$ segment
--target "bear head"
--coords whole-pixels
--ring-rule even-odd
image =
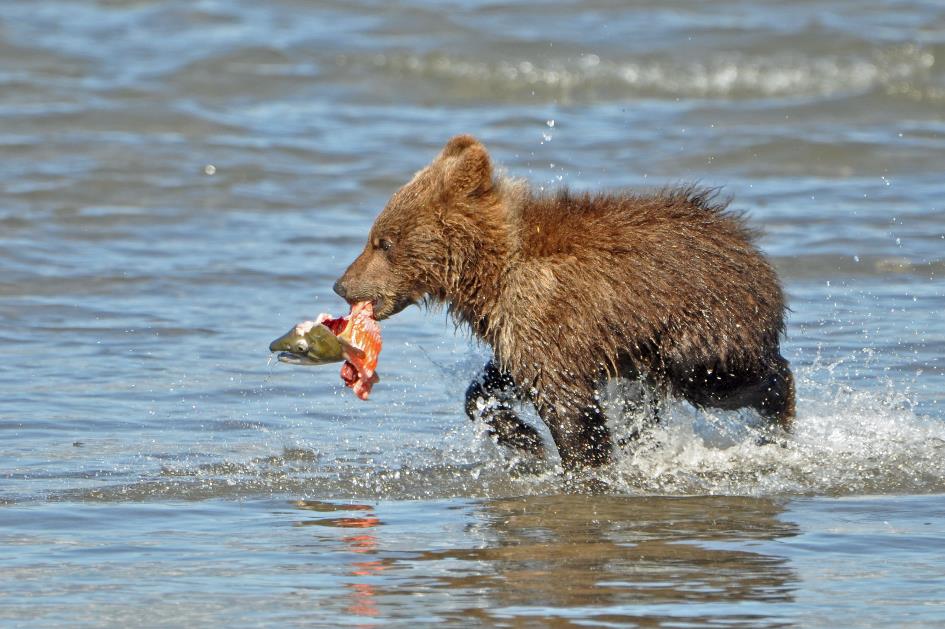
[[[471,135],[460,135],[451,139],[435,159],[392,196],[373,224],[364,249],[334,285],[335,292],[350,303],[372,301],[376,319],[384,319],[421,300],[447,301],[468,268],[470,260],[480,255],[483,242],[494,239],[499,228],[497,218],[500,203],[494,189],[492,165],[486,148]]]

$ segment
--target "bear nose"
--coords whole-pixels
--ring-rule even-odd
[[[341,279],[339,279],[334,283],[333,288],[334,292],[344,299],[347,299],[347,291]]]

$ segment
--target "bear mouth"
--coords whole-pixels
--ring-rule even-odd
[[[371,301],[374,311],[374,318],[379,321],[386,319],[401,312],[408,306],[414,303],[409,297],[404,297],[398,298],[388,310],[387,305],[392,302],[382,296]]]

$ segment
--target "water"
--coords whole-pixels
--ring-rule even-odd
[[[645,3],[449,3],[157,2],[143,1],[0,3],[0,581],[0,620],[16,625],[87,624],[479,624],[940,626],[945,620],[945,238],[945,71],[945,5],[930,1]],[[792,309],[785,352],[798,374],[798,430],[784,446],[756,444],[757,418],[675,406],[660,429],[603,473],[609,492],[587,496],[548,466],[508,458],[462,415],[461,393],[487,356],[439,314],[410,309],[385,324],[380,383],[366,404],[341,387],[333,367],[302,369],[270,363],[266,344],[300,319],[345,310],[330,285],[359,250],[371,221],[390,193],[459,131],[477,134],[504,167],[540,186],[633,187],[692,181],[721,186],[765,233],[761,243],[782,274]]]

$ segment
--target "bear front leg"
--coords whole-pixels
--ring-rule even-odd
[[[513,410],[512,405],[520,396],[512,377],[503,372],[495,365],[494,361],[490,361],[485,367],[481,375],[470,384],[465,394],[465,408],[467,416],[474,421],[480,417],[489,427],[489,434],[500,445],[524,451],[538,457],[544,457],[544,450],[541,437],[535,429],[522,421]]]
[[[550,397],[547,393],[536,404],[539,414],[548,426],[557,447],[564,469],[570,471],[588,467],[597,467],[610,463],[612,456],[611,436],[606,423],[606,417],[595,394],[591,393],[556,390]]]

